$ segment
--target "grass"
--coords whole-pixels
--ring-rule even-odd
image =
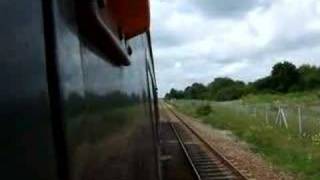
[[[298,179],[309,179],[313,180],[320,179],[320,147],[318,143],[313,143],[310,138],[301,138],[295,133],[282,128],[272,126],[267,124],[263,121],[258,120],[252,116],[242,112],[236,112],[228,106],[217,103],[210,103],[211,111],[205,115],[200,113],[198,109],[208,104],[208,102],[196,101],[181,100],[171,102],[178,110],[197,118],[202,119],[203,122],[211,125],[216,128],[232,131],[237,137],[249,143],[253,151],[262,155],[265,159],[281,169],[285,171],[290,172],[296,175]]]
[[[277,101],[282,103],[292,105],[290,104],[296,105],[294,104],[314,105],[319,105],[320,99],[320,91],[311,91],[307,92],[296,92],[285,94],[260,94],[256,95],[250,94],[242,98],[242,102],[250,104],[255,103],[273,103],[277,102]]]
[[[266,113],[267,112],[270,119],[275,121],[279,109],[279,105],[283,108],[287,117],[288,122],[289,126],[289,130],[295,132],[293,133],[298,133],[299,129],[298,120],[299,122],[299,107],[301,112],[303,134],[310,137],[319,134],[320,126],[320,96],[319,91],[313,91],[311,92],[301,92],[285,94],[267,94],[253,95],[249,95],[236,102],[233,102],[233,107],[237,108],[243,105],[253,108],[257,111],[258,115],[261,118],[265,119]]]

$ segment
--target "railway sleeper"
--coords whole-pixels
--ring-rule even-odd
[[[200,176],[205,177],[209,177],[207,176],[212,177],[216,177],[227,176],[231,176],[232,174],[232,173],[225,171],[222,171],[218,172],[212,172],[200,173]]]
[[[191,157],[198,158],[209,158],[207,159],[211,158],[207,155],[209,154],[203,153],[199,153],[193,154],[195,153],[189,153],[193,156]]]
[[[203,173],[214,173],[223,172],[227,172],[227,169],[215,168],[207,168],[205,169],[197,169],[200,174]]]
[[[205,165],[211,165],[217,167],[225,167],[225,165],[224,164],[219,162],[217,163],[218,162],[208,161],[202,161],[198,162],[194,162],[194,164],[198,166]]]
[[[202,149],[191,149],[187,147],[188,151],[192,154],[196,154],[205,153]],[[188,146],[187,144],[186,146]]]
[[[192,158],[194,162],[200,162],[198,163],[205,162],[212,162],[218,164],[223,164],[219,162],[221,161],[216,160],[213,160],[209,158],[198,158],[200,159],[196,158]]]
[[[204,180],[234,180],[239,179],[237,177],[233,176],[225,176],[221,177],[206,177],[202,179]]]
[[[191,158],[195,161],[215,161],[211,159],[212,158],[206,157],[193,157]]]

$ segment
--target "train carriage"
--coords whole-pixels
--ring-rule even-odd
[[[0,99],[2,123],[1,130],[1,161],[2,179],[44,179],[49,180],[62,179],[75,180],[122,179],[153,180],[160,179],[157,96],[155,76],[149,28],[150,21],[149,4],[147,0],[25,0],[2,0],[0,4],[0,19],[2,23],[0,30],[1,84],[0,89]]]

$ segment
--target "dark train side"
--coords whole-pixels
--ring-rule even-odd
[[[1,0],[0,5],[0,47],[0,72],[1,84],[0,88],[1,122],[1,179],[61,180],[124,180],[128,179],[139,180],[160,180],[158,129],[158,114],[156,84],[149,29],[150,20],[148,0]]]

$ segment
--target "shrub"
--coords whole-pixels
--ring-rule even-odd
[[[200,116],[205,116],[209,115],[212,111],[211,106],[207,104],[206,105],[202,105],[198,107],[197,106],[196,113],[199,117]]]

